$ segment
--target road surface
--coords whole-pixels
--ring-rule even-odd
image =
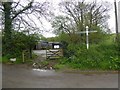
[[[74,73],[56,72],[53,70],[44,70],[32,69],[32,68],[25,65],[3,65],[3,70],[2,87],[5,88],[118,88],[118,74],[109,73],[95,74],[88,74]]]

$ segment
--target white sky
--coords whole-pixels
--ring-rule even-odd
[[[110,14],[110,19],[108,20],[108,25],[109,25],[110,30],[114,33],[115,33],[115,13],[114,13],[115,11],[114,11],[114,0],[97,0],[99,2],[99,1],[107,1],[110,2],[112,4],[112,8],[111,11],[109,13]],[[56,36],[50,32],[50,33],[44,33],[44,35],[45,37],[52,37],[52,36]],[[58,4],[58,2],[60,2],[61,0],[48,0],[54,3],[53,4],[56,6]],[[93,0],[84,0],[89,2]],[[117,5],[120,0],[116,0],[117,3]],[[51,28],[51,26],[48,24],[48,27]],[[56,14],[60,11],[57,11]],[[70,1],[70,0],[67,0]],[[47,22],[46,23],[47,23]],[[46,24],[47,25],[47,24]]]
[[[108,21],[109,27],[114,34],[115,32],[115,19],[114,6],[114,0],[97,0],[98,2],[107,1],[111,3],[112,4],[112,8],[110,12],[109,11],[110,17],[110,19]],[[43,23],[44,21],[43,25],[44,25],[46,30],[50,30],[49,32],[45,32],[42,34],[46,37],[50,37],[55,36],[52,32],[52,28],[50,23],[44,20]],[[47,1],[53,3],[53,7],[56,7],[55,14],[57,15],[59,12],[59,10],[57,10],[57,5],[60,1],[64,1],[66,0],[34,0],[36,1],[40,2],[38,1],[42,2]],[[84,0],[87,2],[94,1],[92,0]],[[116,0],[117,3],[117,5],[120,0]],[[26,1],[22,0],[20,0],[24,2]],[[13,0],[16,1],[20,1],[18,0]],[[72,0],[68,0],[66,1],[71,1]]]

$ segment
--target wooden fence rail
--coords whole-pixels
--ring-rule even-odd
[[[46,58],[49,59],[54,59],[59,58],[63,56],[63,50],[61,49],[48,49],[50,50],[46,50]]]

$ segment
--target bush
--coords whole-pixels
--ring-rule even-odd
[[[2,55],[3,57],[7,57],[8,59],[11,58],[22,58],[22,54],[23,50],[29,51],[24,53],[26,54],[24,55],[27,55],[27,59],[31,58],[32,54],[32,50],[37,42],[38,38],[39,39],[37,35],[33,34],[27,35],[22,32],[13,31],[12,33],[12,37],[11,41],[9,43],[5,41],[6,37],[4,35],[3,38],[3,43],[2,48],[3,50]],[[9,45],[10,48],[8,48]],[[9,44],[10,43],[10,46]]]
[[[110,40],[109,43],[105,42],[100,43],[98,44],[94,44],[90,45],[90,47],[87,51],[86,46],[85,44],[69,44],[67,48],[67,57],[66,57],[61,60],[60,60],[59,64],[66,65],[75,69],[95,69],[110,70],[119,70],[120,68],[120,61],[118,57],[118,51],[116,49],[116,44],[112,42],[110,44]]]
[[[65,65],[61,64],[57,64],[53,67],[56,69],[60,69],[65,67]]]

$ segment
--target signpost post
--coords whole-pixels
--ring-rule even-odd
[[[79,34],[86,33],[86,48],[89,49],[89,35],[88,37],[89,33],[98,32],[96,31],[89,31],[89,27],[87,26],[86,26],[86,31],[79,32],[75,32]]]
[[[89,48],[89,44],[88,33],[88,28],[90,27],[86,26],[86,46],[88,50]]]

